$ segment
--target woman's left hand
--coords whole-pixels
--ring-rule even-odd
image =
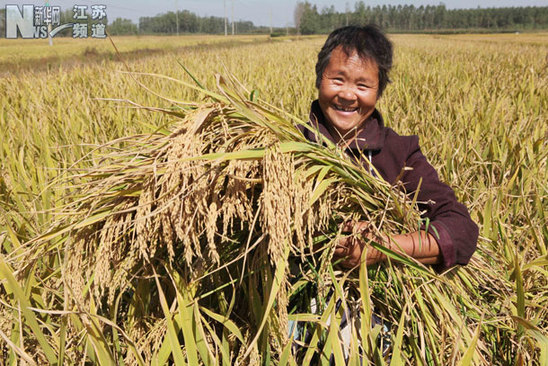
[[[422,230],[406,234],[400,234],[388,236],[384,235],[379,236],[373,233],[369,222],[365,221],[347,222],[342,226],[342,232],[351,234],[339,240],[335,249],[334,256],[335,259],[341,259],[340,264],[346,268],[354,268],[360,265],[363,250],[367,246],[367,251],[365,261],[365,265],[371,265],[386,260],[387,256],[371,246],[367,245],[367,240],[372,240],[396,252],[407,255],[424,264],[434,264],[441,263],[442,259],[439,246],[433,235]]]

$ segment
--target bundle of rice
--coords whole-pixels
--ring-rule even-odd
[[[74,344],[89,341],[96,362],[125,362],[131,364],[221,364],[307,364],[334,360],[341,365],[346,357],[352,365],[362,358],[381,364],[390,358],[394,364],[420,360],[424,363],[446,364],[448,360],[462,359],[464,363],[483,361],[488,352],[479,340],[479,317],[473,306],[474,278],[463,271],[440,277],[431,270],[376,243],[368,243],[399,262],[396,268],[393,263],[343,272],[332,265],[333,248],[341,236],[340,224],[350,220],[367,220],[380,236],[416,230],[421,223],[413,201],[398,189],[377,178],[327,140],[321,146],[306,141],[295,126],[304,122],[244,96],[248,93],[231,80],[218,79],[220,94],[201,90],[209,96],[207,102],[175,105],[172,109],[156,109],[175,116],[174,124],[153,134],[128,137],[105,146],[101,164],[75,178],[80,182],[72,204],[64,210],[65,215],[48,233],[33,242],[32,256],[36,259],[63,248],[58,255],[63,258],[62,275],[63,308],[70,316],[64,331]],[[345,349],[337,337],[342,317],[350,302],[358,303],[362,323],[352,329],[350,349]],[[392,328],[390,355],[383,354],[379,339],[380,326],[371,326],[372,304]],[[308,325],[308,339],[293,339],[288,336],[288,319]],[[75,361],[87,355],[66,353]]]

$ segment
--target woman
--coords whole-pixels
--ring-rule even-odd
[[[418,191],[419,208],[430,221],[428,231],[423,228],[413,233],[381,238],[384,245],[395,251],[404,253],[425,264],[437,265],[443,269],[459,264],[467,264],[476,247],[478,227],[471,219],[465,206],[457,201],[452,189],[440,181],[435,170],[427,161],[420,149],[417,136],[400,136],[391,129],[384,126],[382,117],[375,107],[389,81],[388,75],[392,65],[392,44],[376,26],[369,25],[364,27],[351,26],[340,28],[331,33],[319,53],[316,68],[316,86],[319,90],[318,99],[311,104],[310,122],[317,131],[335,143],[345,148],[347,153],[354,156],[367,166],[371,167],[387,181],[394,184],[399,180],[407,194]],[[340,241],[334,254],[346,268],[352,268],[359,265],[365,241],[349,236]],[[367,222],[346,223],[344,231],[362,233],[364,239],[371,236]],[[371,247],[367,249],[366,264],[370,265],[385,260],[386,256]],[[305,137],[313,142],[318,140],[311,130],[302,128]]]

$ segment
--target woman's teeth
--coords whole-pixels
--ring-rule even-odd
[[[340,106],[335,105],[334,108],[337,110],[347,112],[352,112],[357,110],[357,108],[353,108]]]

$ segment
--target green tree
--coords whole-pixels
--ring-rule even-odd
[[[319,33],[320,29],[320,16],[315,5],[310,4],[309,2],[304,2],[304,8],[299,29],[301,34],[305,35],[310,34],[314,34]]]
[[[108,27],[108,31],[110,35],[133,35],[138,33],[138,29],[136,24],[134,24],[130,19],[116,18]]]

